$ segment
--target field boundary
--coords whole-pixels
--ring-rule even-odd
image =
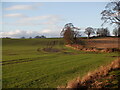
[[[79,76],[78,78],[67,83],[67,86],[58,86],[58,89],[65,88],[82,88],[86,89],[91,88],[106,88],[105,86],[110,86],[111,84],[112,83],[107,83],[111,80],[116,78],[114,77],[120,77],[119,75],[113,76],[115,75],[111,76],[108,76],[108,73],[113,71],[118,70],[119,72],[120,68],[120,58],[117,59],[113,61],[109,64],[106,66],[102,66],[96,70],[92,72],[88,72],[87,76],[86,74],[81,80]],[[98,81],[105,78],[107,78],[107,81],[102,81],[104,82]],[[118,81],[118,88],[120,88],[120,81]],[[107,87],[108,88],[110,87]]]
[[[69,47],[75,50],[78,50],[90,52],[104,52],[109,53],[118,51],[119,53],[120,51],[120,49],[116,48],[105,48],[101,49],[101,48],[87,47],[81,45],[75,44],[71,45],[69,44],[64,46]]]

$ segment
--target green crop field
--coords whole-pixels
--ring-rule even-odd
[[[2,72],[3,70],[2,77],[2,84],[3,88],[55,88],[62,85],[66,85],[66,84],[69,80],[73,80],[75,78],[79,76],[81,77],[86,74],[88,72],[96,69],[102,65],[108,64],[109,63],[113,60],[117,58],[115,57],[119,55],[118,54],[114,52],[115,53],[103,53],[89,52],[77,51],[70,48],[65,47],[62,39],[3,39],[2,48],[2,56],[3,54],[2,60],[3,60],[0,64],[4,64],[2,66]],[[47,48],[51,46],[51,42],[54,42],[53,49],[56,51],[46,51],[42,49]]]

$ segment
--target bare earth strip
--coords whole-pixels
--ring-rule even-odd
[[[84,40],[87,41],[87,46],[90,47],[104,48],[119,48],[120,42],[120,38],[105,38],[101,39],[96,39]]]

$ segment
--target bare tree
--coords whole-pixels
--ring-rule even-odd
[[[105,23],[108,23],[117,25],[118,29],[118,37],[120,37],[120,1],[118,0],[113,0],[113,1],[107,4],[105,8],[106,9],[101,12],[102,16],[102,18],[100,19],[104,20],[104,23],[102,25]]]
[[[92,27],[88,27],[86,28],[84,33],[88,35],[88,39],[90,36],[91,35],[95,33],[93,28]]]
[[[96,32],[97,36],[103,37],[110,36],[110,32],[109,32],[108,28],[98,28]]]
[[[61,32],[61,36],[62,35],[64,39],[67,44],[72,44],[77,42],[77,38],[79,35],[79,31],[76,30],[81,30],[79,28],[75,27],[74,26],[72,23],[69,23],[65,25]]]
[[[107,4],[105,8],[106,9],[101,12],[102,16],[102,18],[100,19],[104,20],[104,23],[102,24],[110,22],[108,23],[112,24],[115,24],[119,26],[120,28],[120,1],[118,0],[114,0],[114,1]]]
[[[114,28],[113,31],[113,35],[116,36],[120,36],[120,29],[118,28]]]

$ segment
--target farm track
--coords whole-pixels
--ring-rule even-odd
[[[34,58],[27,58],[14,60],[4,61],[0,62],[0,65],[4,65],[13,64],[26,62],[34,61],[39,60],[43,60],[45,58],[43,57],[38,57]],[[52,56],[47,56],[47,58],[54,57]],[[56,55],[56,57],[57,57],[57,56]]]

